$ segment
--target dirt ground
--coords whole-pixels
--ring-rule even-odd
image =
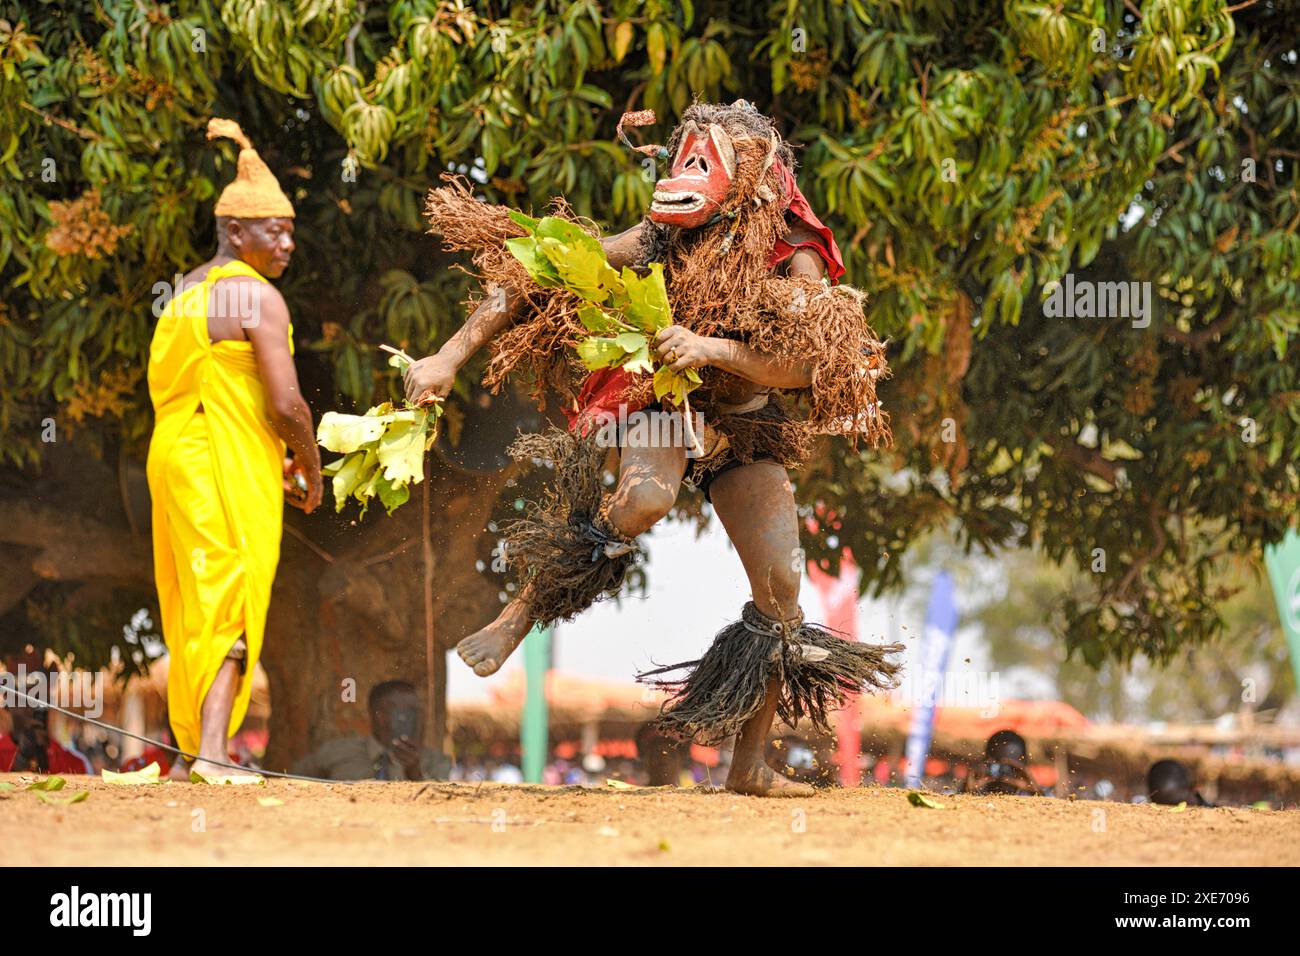
[[[963,865],[1300,865],[1300,811],[1171,808],[1038,798],[934,796],[943,809],[912,806],[904,790],[874,787],[823,792],[808,800],[764,800],[704,789],[634,789],[418,783],[316,784],[270,780],[266,786],[215,787],[180,783],[124,787],[73,776],[55,799],[88,789],[85,801],[56,807],[23,790],[33,777],[0,773],[15,789],[0,788],[0,844],[29,847],[29,862],[39,865],[334,865]]]

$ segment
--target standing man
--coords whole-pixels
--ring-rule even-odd
[[[279,555],[284,500],[309,513],[321,502],[322,485],[311,410],[302,397],[292,355],[291,326],[286,302],[268,280],[283,275],[294,249],[294,208],[236,122],[213,118],[207,137],[227,136],[241,145],[236,178],[219,197],[215,210],[218,247],[214,257],[185,276],[162,311],[151,345],[147,380],[156,419],[146,467],[152,501],[154,564],[164,637],[169,649],[168,701],[171,725],[181,750],[199,756],[191,769],[209,780],[226,774],[214,761],[228,761],[228,741],[246,714]]]

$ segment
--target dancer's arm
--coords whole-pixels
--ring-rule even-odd
[[[662,359],[674,355],[671,367],[675,372],[690,367],[712,366],[762,386],[783,389],[807,388],[812,382],[813,365],[811,361],[776,357],[759,351],[743,343],[727,339],[701,336],[675,324],[660,332],[655,339],[656,350]],[[825,274],[825,266],[821,256],[808,248],[797,248],[787,267],[787,275],[805,277],[819,282]]]
[[[434,355],[418,360],[407,369],[404,378],[407,401],[415,402],[434,396],[445,398],[450,392],[456,375],[475,353],[513,321],[523,296],[507,286],[494,286],[462,327]],[[608,259],[615,269],[633,262],[642,228],[639,224],[620,234],[601,240]]]

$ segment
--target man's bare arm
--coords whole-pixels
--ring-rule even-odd
[[[472,356],[514,320],[522,297],[515,290],[503,285],[490,287],[486,296],[462,327],[452,336],[436,354],[420,359],[408,368],[404,376],[406,399],[414,403],[434,397],[445,398],[450,392],[456,375]],[[633,263],[643,227],[639,224],[617,235],[600,240],[610,263],[615,269]]]
[[[302,395],[288,339],[289,315],[287,305],[278,290],[268,284],[258,283],[255,301],[257,305],[256,319],[247,328],[248,339],[253,345],[261,380],[265,389],[272,428],[293,452],[294,468],[302,474],[308,485],[307,500],[300,505],[309,513],[320,503],[322,492],[319,452],[315,440],[312,412]]]

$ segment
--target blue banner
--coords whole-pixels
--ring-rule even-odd
[[[920,690],[913,700],[913,712],[905,753],[907,763],[905,781],[907,787],[914,788],[920,785],[932,737],[934,714],[943,685],[948,656],[958,619],[951,576],[946,572],[939,572],[933,583],[919,655],[919,680],[913,685]]]

